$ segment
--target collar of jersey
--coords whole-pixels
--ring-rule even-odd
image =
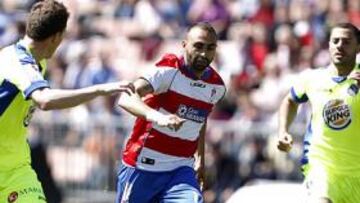
[[[45,73],[43,71],[46,69],[46,60],[43,60],[38,63],[36,61],[32,54],[31,54],[29,46],[28,47],[22,38],[21,40],[20,40],[16,43],[15,44],[16,48],[25,52],[29,57],[29,59],[32,61],[29,61],[30,63],[38,65],[39,68],[41,73]],[[45,69],[44,68],[45,66]]]
[[[348,78],[345,76],[333,76],[332,79],[334,82],[339,83],[340,83],[346,80]]]
[[[19,49],[23,51],[28,55],[29,55],[32,60],[33,65],[34,64],[38,64],[37,63],[35,59],[31,53],[29,47],[27,46],[26,45],[24,41],[25,40],[19,40],[16,44],[15,46]]]
[[[340,83],[346,80],[347,78],[347,76],[332,76],[332,80],[337,83]],[[358,71],[360,68],[360,64],[355,64],[355,66],[353,70],[357,69]],[[333,68],[335,67],[329,66],[329,68]]]

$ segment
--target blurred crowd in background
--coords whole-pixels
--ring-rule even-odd
[[[55,55],[48,63],[48,77],[52,88],[79,88],[91,85],[121,80],[133,80],[144,71],[152,67],[162,54],[170,52],[181,54],[181,41],[188,26],[200,21],[210,22],[215,28],[219,36],[218,52],[213,65],[223,77],[227,86],[227,94],[212,114],[207,135],[206,147],[207,183],[205,193],[206,202],[224,202],[236,189],[257,179],[285,180],[298,181],[302,179],[299,162],[302,151],[302,137],[308,118],[307,107],[300,109],[301,113],[293,127],[293,132],[297,135],[294,149],[290,154],[286,155],[277,151],[275,143],[277,122],[276,113],[282,98],[288,91],[297,73],[309,68],[323,67],[329,64],[328,43],[329,28],[336,23],[348,21],[360,28],[360,0],[153,0],[63,0],[71,14],[65,39]],[[115,107],[116,96],[109,98],[99,98],[88,104],[64,111],[38,112],[32,127],[31,143],[41,142],[46,144],[49,162],[58,185],[102,190],[113,191],[116,171],[119,163],[123,143],[131,129],[131,123],[134,118]],[[25,31],[24,19],[28,10],[35,0],[0,0],[0,47],[4,47],[22,37]],[[90,159],[91,164],[82,162]]]

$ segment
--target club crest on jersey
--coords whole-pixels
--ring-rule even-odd
[[[214,95],[215,96],[217,92],[215,88],[214,87],[211,91],[210,100],[212,103],[214,99]]]
[[[8,197],[8,203],[12,203],[16,201],[18,198],[18,194],[15,190],[14,192],[11,192]]]
[[[206,110],[193,108],[194,107],[189,107],[185,105],[181,104],[181,106],[180,104],[177,111],[177,115],[178,115],[183,118],[194,121],[195,122],[202,123],[206,120],[208,113]]]
[[[336,100],[331,100],[325,104],[323,111],[323,116],[324,120],[328,127],[335,130],[340,130],[345,128],[351,123],[352,117],[351,110],[350,108],[343,100],[339,99],[334,99]]]

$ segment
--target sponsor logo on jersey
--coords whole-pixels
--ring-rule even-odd
[[[8,197],[8,203],[12,203],[16,201],[18,198],[18,194],[15,190],[14,192],[11,192]]]
[[[154,165],[155,163],[155,159],[153,159],[146,157],[141,157],[141,163],[142,163],[150,165]]]
[[[215,96],[217,92],[215,88],[214,87],[211,91],[210,100],[212,103],[214,99],[214,95]]]
[[[205,84],[198,82],[192,82],[191,81],[190,86],[202,88],[205,88],[207,86]]]
[[[351,118],[352,116],[350,107],[343,100],[339,99],[334,99],[336,100],[331,100],[325,104],[323,111],[323,115],[324,121],[328,127],[332,128],[330,129],[340,130],[345,128],[350,124],[352,119]]]
[[[38,201],[39,200],[46,202],[46,198],[43,196],[43,192],[41,188],[35,187],[27,187],[29,188],[24,188],[20,190],[11,192],[8,197],[8,203],[12,203],[17,201],[16,200],[20,197],[18,196],[29,195],[35,193],[39,195],[38,197]]]
[[[193,108],[194,107],[189,107],[185,105],[181,104],[181,106],[180,104],[177,111],[177,115],[178,115],[183,118],[194,121],[195,122],[201,123],[205,122],[205,121],[207,117],[208,113],[206,110]]]
[[[43,192],[41,188],[33,187],[29,187],[27,188],[21,189],[19,192],[20,195],[24,195],[32,193],[35,193],[42,194]]]
[[[46,198],[43,196],[38,196],[38,200],[40,200],[46,202]]]

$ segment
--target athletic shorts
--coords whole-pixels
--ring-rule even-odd
[[[195,175],[194,169],[189,167],[181,167],[172,171],[166,172],[153,172],[145,171],[125,166],[121,166],[118,176],[117,192],[116,203],[202,203],[203,199]]]
[[[46,203],[46,199],[40,182],[38,181],[37,176],[35,172],[30,165],[26,165],[13,170],[8,172],[0,172],[0,202],[3,203]]]
[[[307,198],[307,203],[313,203],[317,202],[321,198],[326,198],[330,199],[334,203],[360,203],[360,177],[354,177],[350,175],[335,175],[325,171],[320,168],[322,167],[311,167],[304,181],[304,185],[306,190]]]

